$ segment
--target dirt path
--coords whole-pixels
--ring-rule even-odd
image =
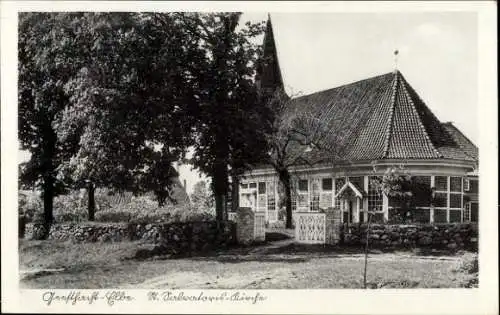
[[[289,254],[273,253],[274,250],[293,244],[293,240],[278,241],[259,247],[250,250],[245,253],[226,253],[217,257],[218,262],[235,262],[234,267],[229,264],[223,272],[215,270],[211,272],[187,271],[172,271],[160,276],[150,278],[139,284],[125,284],[120,287],[158,289],[215,289],[234,288],[251,289],[288,286],[299,286],[309,282],[308,269],[315,270],[320,274],[333,268],[333,264],[356,267],[364,261],[364,254],[336,254],[334,257],[322,254],[316,255],[307,255],[303,253]],[[435,264],[447,264],[454,266],[460,264],[460,257],[442,256],[420,256],[398,253],[382,253],[378,254],[369,254],[369,264],[384,264],[397,262],[401,264],[409,263],[414,264],[427,264],[431,266]],[[241,270],[236,265],[246,263],[254,262],[256,269],[248,268]],[[259,263],[274,262],[273,268],[259,268]],[[351,272],[357,272],[354,267]],[[277,266],[276,262],[282,262]]]
[[[169,259],[153,259],[143,260],[123,259],[133,257],[138,247],[138,243],[94,244],[78,244],[47,241],[41,242],[20,242],[20,264],[21,288],[80,288],[93,289],[115,287],[119,288],[194,289],[285,289],[362,288],[364,257],[360,249],[350,250],[346,248],[331,248],[320,246],[303,246],[288,239],[275,241],[257,246],[235,248],[203,256]],[[374,287],[398,287],[443,288],[462,287],[464,283],[470,280],[471,275],[456,271],[464,255],[449,255],[421,256],[406,252],[374,252],[369,255],[368,278]]]
[[[185,289],[196,288],[231,288],[238,287],[250,289],[258,286],[264,282],[272,280],[277,281],[282,278],[289,277],[291,272],[288,268],[282,268],[278,270],[268,271],[262,271],[256,270],[246,274],[236,273],[221,275],[214,273],[206,273],[189,271],[181,272],[170,272],[165,275],[151,278],[138,285],[142,288],[167,288],[176,289],[181,288]],[[275,249],[292,244],[295,241],[292,239],[277,241],[261,246],[252,249],[243,254],[231,253],[231,252],[218,256],[221,260],[232,260],[241,259],[249,261],[252,260],[258,261],[268,252]],[[137,284],[126,284],[120,287],[137,287]]]
[[[263,282],[272,280],[276,281],[280,278],[288,277],[289,273],[286,269],[280,269],[282,270],[270,272],[271,271],[263,272],[257,271],[246,274],[242,274],[236,273],[222,277],[215,274],[196,272],[180,272],[168,273],[165,275],[152,278],[145,281],[138,285],[129,285],[128,288],[136,288],[138,287],[150,289],[168,288],[173,289],[199,289],[222,288],[233,288],[237,287],[243,289],[251,289],[260,286]],[[125,288],[128,286],[120,286]]]

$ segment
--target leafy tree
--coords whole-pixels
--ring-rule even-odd
[[[19,33],[18,44],[19,72],[18,81],[19,113],[18,118],[20,149],[31,152],[29,161],[20,167],[20,176],[22,187],[36,187],[41,189],[44,211],[43,219],[47,230],[53,220],[53,200],[55,196],[63,191],[64,186],[57,180],[57,168],[60,164],[66,147],[57,140],[56,129],[57,121],[65,107],[69,103],[69,99],[64,90],[64,86],[76,73],[80,65],[80,60],[75,57],[72,42],[74,25],[83,15],[79,13],[19,13]]]
[[[256,135],[255,128],[248,127],[251,115],[248,110],[255,99],[256,91],[252,80],[257,48],[247,40],[262,31],[258,25],[249,24],[241,30],[235,31],[240,13],[195,14],[157,13],[53,13],[49,14],[27,14],[20,19],[20,138],[24,149],[30,149],[32,156],[30,162],[23,166],[22,182],[43,185],[45,222],[52,222],[52,202],[58,187],[87,188],[89,199],[89,218],[92,219],[95,208],[94,193],[96,187],[110,187],[120,190],[131,190],[138,193],[148,190],[154,190],[160,204],[168,197],[172,176],[176,175],[168,165],[183,156],[185,149],[196,141],[195,165],[213,177],[212,187],[217,197],[218,220],[223,217],[224,198],[227,192],[229,169],[240,169],[248,163],[248,150],[239,150]],[[196,137],[191,134],[196,130]]]
[[[177,13],[182,22],[182,26],[195,38],[200,40],[201,47],[205,52],[205,58],[200,67],[197,76],[200,83],[198,97],[199,104],[198,121],[196,128],[197,140],[192,162],[195,166],[212,178],[211,185],[214,193],[216,205],[216,220],[222,220],[226,214],[226,197],[228,193],[228,180],[230,173],[238,174],[240,169],[256,159],[248,156],[265,149],[259,145],[248,151],[246,144],[250,144],[253,139],[258,139],[259,135],[255,126],[255,121],[251,120],[260,109],[257,92],[253,78],[255,74],[255,66],[258,55],[258,47],[250,42],[251,38],[261,34],[263,30],[262,23],[258,24],[247,23],[244,27],[237,28],[241,13],[212,13],[208,14],[190,13]]]
[[[191,88],[195,85],[192,73],[198,64],[195,62],[201,53],[196,42],[177,26],[176,19],[172,14],[148,13],[89,13],[79,29],[82,41],[78,45],[91,48],[87,51],[88,62],[66,87],[67,92],[71,97],[71,105],[65,111],[58,132],[62,143],[72,138],[77,138],[80,144],[60,170],[61,177],[66,178],[77,187],[88,186],[89,198],[89,219],[93,219],[94,206],[93,197],[95,187],[108,187],[120,190],[131,190],[136,194],[153,190],[161,207],[169,197],[174,177],[178,176],[171,163],[181,158],[186,148],[192,141],[191,133],[194,122],[193,113],[196,112],[194,93]]]
[[[195,184],[193,188],[193,192],[190,197],[192,203],[195,208],[201,210],[205,211],[208,209],[214,209],[214,200],[213,195],[207,186],[206,181],[200,181]]]

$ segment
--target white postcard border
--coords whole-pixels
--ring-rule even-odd
[[[2,312],[125,313],[286,313],[303,314],[307,313],[406,314],[457,314],[498,313],[498,191],[497,80],[496,4],[492,2],[357,2],[353,3],[337,2],[128,2],[113,1],[103,2],[23,1],[1,1],[1,91],[2,161],[1,205],[2,279]],[[148,302],[148,290],[51,290],[61,294],[69,294],[73,291],[91,295],[93,291],[103,296],[112,291],[122,292],[134,298],[133,302],[121,301],[111,306],[106,304],[106,298],[92,304],[79,303],[75,305],[59,303],[48,306],[42,297],[48,290],[20,290],[18,280],[17,225],[17,95],[17,11],[45,11],[149,11],[153,10],[170,11],[192,11],[196,10],[294,12],[338,12],[461,11],[473,11],[478,13],[478,93],[480,137],[479,142],[480,164],[479,168],[481,207],[479,261],[479,289],[357,290],[177,290],[173,293],[217,295],[223,292],[241,292],[250,297],[258,293],[267,298],[256,303],[228,301],[222,302]]]

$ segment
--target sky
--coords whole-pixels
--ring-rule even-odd
[[[435,115],[443,122],[451,121],[470,139],[477,144],[478,140],[477,67],[477,16],[474,12],[376,13],[335,13],[270,13],[271,17],[282,75],[287,92],[292,95],[306,94],[335,87],[389,72],[397,67]],[[186,180],[188,193],[192,192],[193,186],[198,180],[206,179],[189,165],[179,165],[181,182]],[[241,24],[247,21],[257,22],[267,20],[267,13],[253,12],[242,14]],[[396,61],[394,54],[396,48],[400,52]],[[262,37],[255,40],[260,43]]]

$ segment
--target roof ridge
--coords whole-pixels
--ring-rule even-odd
[[[415,115],[416,115],[419,127],[420,127],[423,132],[425,137],[429,142],[431,145],[431,147],[437,155],[441,158],[443,157],[443,154],[439,151],[438,150],[432,141],[422,122],[421,118],[416,109],[413,100],[409,94],[406,88],[405,84],[407,84],[407,83],[403,76],[401,75],[402,79],[401,84],[402,88],[408,99],[410,106],[410,107]]]
[[[428,129],[426,124],[426,129],[434,145],[438,147],[446,146],[450,146],[456,145],[456,141],[454,139],[444,127],[442,123],[433,112],[427,105],[421,97],[409,83],[407,83],[410,97],[412,97],[418,102],[415,102],[416,108],[421,108],[417,111],[422,120],[423,119],[422,114],[426,116],[430,119],[430,123],[435,125],[436,129],[432,132],[432,126]],[[436,139],[436,132],[440,134]]]
[[[461,136],[462,136],[464,140],[474,147],[477,151],[478,150],[477,146],[458,128],[451,122],[445,122],[441,124],[443,125],[450,126],[456,132]],[[472,155],[468,152],[467,153],[467,149],[460,141],[456,141],[455,138],[454,140],[456,144],[464,153],[465,154],[475,160],[478,159]],[[448,129],[444,130],[454,138],[451,132]]]
[[[294,98],[290,99],[292,100],[296,100],[300,99],[304,97],[308,97],[313,95],[331,91],[337,89],[347,87],[351,85],[358,84],[362,82],[371,80],[392,74],[394,72],[388,72],[390,73],[386,73],[367,78],[354,81],[331,88],[321,90],[307,94],[298,96]]]
[[[453,124],[454,123],[450,121],[448,122],[441,123],[444,125],[448,125],[451,126],[467,140],[468,142],[476,147],[477,147],[474,142],[471,141],[458,127]],[[456,144],[460,146],[460,144],[458,143]]]
[[[389,149],[390,138],[393,122],[394,113],[395,109],[396,98],[398,79],[398,72],[395,72],[395,74],[392,86],[393,91],[392,92],[391,99],[391,103],[390,114],[387,127],[386,128],[385,140],[384,149],[382,156],[383,159],[387,156]]]

